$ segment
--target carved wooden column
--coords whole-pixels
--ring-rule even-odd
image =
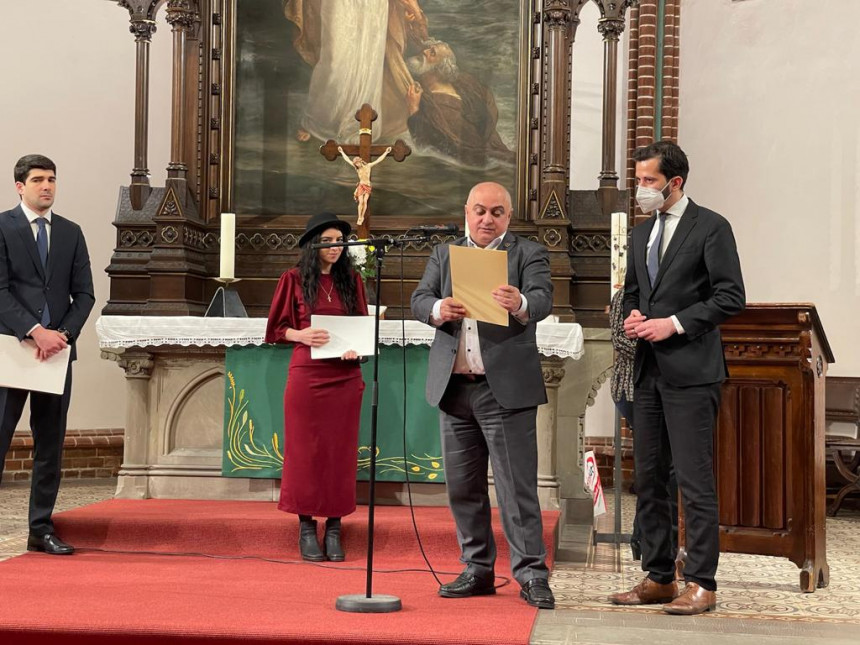
[[[171,159],[167,167],[168,176],[166,186],[173,189],[181,205],[185,205],[188,192],[187,184],[188,162],[185,144],[186,132],[186,66],[188,55],[186,49],[189,34],[199,21],[199,14],[195,0],[168,0],[166,21],[171,25],[173,36],[172,102]]]
[[[148,497],[148,487],[147,483],[149,458],[148,449],[150,438],[149,420],[150,416],[150,380],[154,364],[154,355],[141,351],[102,350],[102,358],[116,361],[125,372],[127,387],[127,402],[123,462],[118,475],[118,483],[116,497],[124,498],[143,499]]]
[[[132,7],[129,0],[121,0],[119,4],[130,12],[130,32],[135,35],[136,51],[135,80],[135,116],[134,159],[129,194],[132,209],[141,210],[152,192],[149,180],[148,157],[148,116],[150,64],[149,53],[152,35],[156,31],[155,14],[157,10],[158,0],[141,3],[137,2]]]
[[[567,204],[570,161],[570,125],[572,46],[576,29],[579,23],[578,13],[586,0],[544,0],[541,15],[535,15],[535,24],[542,27],[536,37],[541,45],[534,50],[541,67],[535,78],[542,79],[542,85],[536,83],[533,89],[538,106],[536,113],[542,116],[532,120],[533,134],[538,137],[532,146],[531,166],[537,166],[539,177],[535,198],[537,206],[535,221],[538,231],[538,240],[549,248],[555,295],[554,313],[564,320],[573,320],[570,304],[570,278],[572,274],[568,253],[569,240]]]
[[[200,17],[197,0],[168,0],[166,20],[172,26],[173,40],[173,68],[171,148],[165,187],[153,219],[156,226],[152,249],[146,269],[149,276],[149,292],[143,312],[148,315],[199,315],[204,313],[213,290],[211,282],[207,280],[207,262],[217,245],[217,238],[207,230],[199,215],[195,191],[189,183],[189,177],[196,178],[196,173],[190,172],[189,142],[197,137],[197,121],[189,116],[188,102],[196,102],[197,97],[188,90],[206,81],[201,72],[193,76],[193,70],[197,69],[198,52],[189,50],[189,40],[198,40]]]
[[[604,39],[604,51],[602,149],[602,168],[599,178],[598,198],[603,215],[607,218],[615,211],[618,198],[618,183],[619,177],[616,166],[616,127],[617,123],[616,110],[617,103],[618,51],[619,39],[625,28],[625,15],[628,8],[635,0],[625,0],[618,2],[611,0],[601,0],[597,3],[601,12],[601,18],[598,24],[598,28]]]

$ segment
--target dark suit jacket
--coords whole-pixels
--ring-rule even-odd
[[[30,223],[20,206],[0,214],[0,334],[14,335],[21,341],[40,320],[43,306],[47,300],[51,316],[49,328],[69,330],[73,340],[79,335],[95,301],[89,256],[83,234],[79,225],[53,212],[52,218],[47,269],[43,269]],[[74,343],[71,352],[72,361],[77,358]]]
[[[656,215],[632,229],[628,250],[628,264],[625,284],[624,313],[625,319],[635,308],[649,318],[677,317],[686,334],[675,334],[664,341],[651,344],[661,375],[672,385],[681,387],[717,383],[725,379],[727,372],[718,324],[745,309],[745,290],[735,241],[729,221],[716,213],[690,201],[665,252],[653,288],[650,283],[646,263],[647,242],[656,220]],[[643,354],[647,343],[640,342],[637,348],[634,379],[638,382],[642,372]]]
[[[548,252],[544,246],[507,232],[499,248],[508,254],[508,283],[518,288],[528,301],[529,320],[525,325],[510,315],[508,327],[477,322],[482,357],[488,383],[495,398],[503,408],[510,409],[533,407],[546,402],[546,395],[535,335],[535,324],[550,314],[552,307],[552,286]],[[448,385],[456,356],[462,327],[462,321],[444,323],[436,329],[435,338],[430,351],[426,391],[427,401],[434,406],[438,405]],[[429,324],[433,306],[436,301],[452,295],[448,244],[441,244],[433,249],[421,281],[413,294],[411,302],[413,314],[419,321]],[[467,244],[464,236],[452,243],[463,247]]]

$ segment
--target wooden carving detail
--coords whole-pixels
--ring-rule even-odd
[[[141,231],[135,231],[127,229],[121,232],[119,237],[120,241],[120,246],[124,248],[147,248],[152,246],[155,240],[154,236],[151,231],[147,230]]]
[[[728,360],[734,359],[769,358],[797,360],[803,355],[803,351],[800,345],[796,343],[732,343],[725,346],[725,354]]]
[[[235,175],[233,106],[236,98],[237,3],[218,3],[195,0],[118,0],[117,4],[128,11],[139,57],[135,112],[136,144],[131,186],[122,190],[117,219],[117,247],[108,270],[111,280],[111,298],[105,313],[150,314],[183,314],[204,312],[213,286],[209,278],[217,268],[218,212],[234,210],[233,188]],[[570,97],[571,44],[584,0],[529,0],[524,10],[527,18],[519,55],[522,108],[519,114],[519,160],[517,194],[517,222],[511,227],[514,232],[547,245],[551,254],[551,270],[559,287],[570,274],[568,189],[570,130],[568,108]],[[155,26],[156,13],[162,10],[172,30],[173,57],[168,68],[158,70],[159,75],[172,74],[170,158],[162,161],[168,171],[165,186],[150,187],[147,155],[148,127],[148,49]],[[286,212],[278,217],[255,219],[246,227],[240,216],[237,240],[237,272],[258,280],[271,280],[296,261],[297,241],[306,219]],[[416,242],[406,248],[405,271],[409,280],[419,276],[431,246],[450,237],[439,235],[426,242]],[[270,293],[250,279],[238,285],[249,311],[265,308]],[[397,236],[416,224],[415,217],[394,215],[379,223],[379,234]],[[554,313],[571,320],[568,289],[557,288]]]

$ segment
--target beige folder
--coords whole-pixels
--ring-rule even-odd
[[[454,299],[466,307],[468,318],[507,327],[509,323],[509,313],[492,298],[492,291],[500,286],[508,284],[507,251],[491,250],[462,246],[450,245],[450,270],[452,282],[452,294]]]
[[[36,357],[36,349],[33,343],[22,343],[14,336],[0,334],[0,387],[5,387],[56,394],[62,394],[65,387],[66,375],[71,351],[68,347],[45,361],[39,361]]]

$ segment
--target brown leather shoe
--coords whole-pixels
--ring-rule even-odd
[[[670,602],[677,598],[679,593],[677,583],[673,582],[668,584],[660,584],[646,577],[641,582],[628,592],[619,593],[609,596],[609,600],[614,604],[621,605],[636,605],[665,603]]]
[[[663,610],[668,613],[679,615],[697,615],[709,611],[714,611],[716,608],[716,593],[705,589],[696,583],[692,582],[687,582],[683,592],[675,599],[671,603],[664,605]]]

